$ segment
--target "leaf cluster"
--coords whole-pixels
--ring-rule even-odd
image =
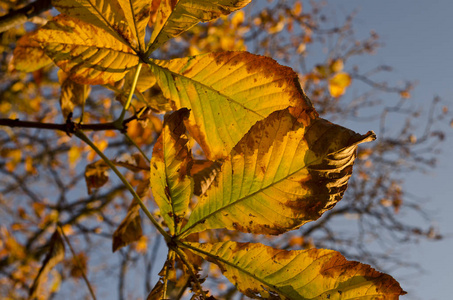
[[[115,170],[135,198],[113,237],[113,251],[133,242],[143,241],[139,206],[164,238],[168,247],[168,255],[159,281],[149,295],[149,299],[164,299],[184,291],[190,285],[195,297],[213,299],[203,288],[200,272],[204,260],[219,266],[223,274],[245,295],[252,298],[281,299],[346,299],[360,297],[395,299],[404,292],[393,278],[360,263],[348,261],[336,251],[317,249],[286,251],[256,243],[244,243],[201,239],[203,233],[218,229],[255,234],[280,235],[317,219],[340,201],[348,185],[358,145],[375,139],[372,132],[361,135],[320,118],[311,102],[302,90],[296,72],[267,57],[236,51],[199,54],[200,49],[189,49],[194,56],[166,60],[153,58],[159,55],[159,49],[173,44],[171,40],[192,29],[195,24],[220,18],[226,23],[228,14],[247,5],[249,1],[215,1],[207,2],[191,0],[167,1],[52,1],[61,13],[37,31],[26,35],[17,42],[13,63],[16,69],[36,73],[51,64],[59,66],[60,104],[64,119],[75,126],[69,133],[74,134],[93,149],[87,158],[92,161],[98,153],[103,159],[87,166],[84,174],[90,194],[108,181],[107,170],[125,166],[138,177],[126,178]],[[116,98],[123,106],[121,116],[98,130],[113,129],[125,134],[126,139],[138,146],[147,144],[151,133],[139,124],[149,122],[160,136],[153,144],[153,154],[149,161],[144,152],[121,160],[110,160],[101,154],[109,143],[104,140],[90,141],[82,132],[91,129],[84,124],[90,120],[90,112],[85,106],[95,85],[101,85],[115,92]],[[302,80],[327,82],[330,97],[340,98],[351,83],[352,75],[343,71],[343,59],[335,59],[317,67]],[[272,16],[263,14],[260,19],[271,35],[280,32],[285,25],[284,17],[272,21]],[[159,211],[151,214],[142,200],[148,192],[149,187]],[[239,11],[232,19],[233,29],[245,23]],[[83,106],[79,124],[72,121],[74,108]],[[74,163],[86,148],[80,145],[71,152]],[[163,124],[152,112],[176,111],[165,116]],[[287,13],[301,17],[301,9],[296,6]],[[132,110],[134,117],[125,120],[124,115]],[[54,262],[43,264],[43,268],[52,269]],[[193,150],[201,153],[203,159],[198,159]],[[39,274],[34,285],[41,285]],[[47,224],[56,224],[57,216]]]

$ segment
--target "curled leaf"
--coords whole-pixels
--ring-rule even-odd
[[[221,170],[208,190],[199,200],[182,232],[183,236],[208,229],[223,228],[261,234],[279,234],[299,227],[307,222],[315,220],[341,200],[351,174],[358,144],[372,140],[376,137],[370,132],[363,136],[352,131],[319,118],[313,119],[310,124],[299,123],[286,109],[272,114],[264,120],[257,123],[232,151],[231,155],[223,164]]]

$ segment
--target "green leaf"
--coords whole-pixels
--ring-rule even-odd
[[[209,160],[214,160],[227,157],[231,150],[256,122],[263,119],[274,111],[294,106],[301,110],[313,110],[310,100],[304,94],[299,84],[297,74],[289,68],[280,65],[270,58],[251,54],[246,52],[222,52],[166,61],[153,60],[150,65],[165,96],[172,101],[172,105],[177,109],[184,107],[191,109],[191,114],[186,124],[188,130],[201,146]]]
[[[127,72],[138,64],[138,58],[132,50],[102,29],[92,25],[64,15],[59,15],[39,30],[33,35],[33,39],[39,43],[49,57],[68,75],[70,79],[81,84],[101,84],[112,83],[121,79],[125,76]]]
[[[61,12],[73,17],[101,28],[119,40],[138,52],[144,52],[144,41],[146,30],[146,26],[149,19],[151,4],[151,0],[111,0],[107,1],[99,0],[52,0],[53,6]]]
[[[186,31],[200,22],[205,22],[213,20],[223,15],[227,15],[234,11],[245,7],[251,0],[192,0],[162,0],[159,7],[156,20],[147,53],[149,54],[170,39],[175,37]]]
[[[164,127],[153,149],[153,154],[150,165],[151,165],[150,181],[154,199],[159,207],[162,215],[169,228],[172,235],[178,232],[183,220],[191,198],[193,194],[193,181],[189,174],[192,162],[191,148],[184,124],[184,120],[188,118],[189,113],[189,109],[182,109],[178,111],[166,116],[164,120]]]
[[[405,294],[396,280],[389,275],[378,272],[368,265],[346,260],[339,252],[323,249],[314,249],[294,251],[276,249],[260,244],[228,242],[205,244],[186,242],[182,244],[192,251],[220,267],[223,273],[242,293],[251,298],[268,299],[310,299],[315,300],[328,299],[333,300],[362,299],[373,300],[384,299],[389,300],[396,299]]]
[[[232,151],[230,156],[223,164],[221,170],[208,190],[199,200],[182,232],[182,236],[208,229],[223,228],[261,234],[279,234],[299,227],[305,223],[317,219],[340,200],[347,187],[348,180],[352,173],[352,167],[356,154],[357,144],[375,139],[374,133],[359,135],[352,131],[319,118],[312,119],[308,125],[301,123],[286,110],[274,113],[264,120],[257,123]]]

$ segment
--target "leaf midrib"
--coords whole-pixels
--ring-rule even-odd
[[[219,256],[214,255],[208,252],[206,252],[200,249],[187,244],[183,242],[180,242],[183,246],[188,248],[196,252],[202,253],[203,254],[214,259],[223,263],[247,275],[269,287],[271,287],[273,290],[278,292],[278,293],[287,297],[291,296],[287,294],[278,287],[258,277],[246,270],[242,268],[241,268],[233,263],[226,260]],[[299,300],[303,300],[307,298],[302,298]]]
[[[219,212],[248,199],[276,184],[299,172],[306,166],[312,165],[312,164],[322,160],[325,158],[323,157],[319,157],[319,158],[308,164],[306,164],[302,167],[293,172],[288,174],[284,177],[279,180],[271,182],[270,184],[264,187],[262,187],[258,190],[241,198],[240,198],[233,202],[228,204],[229,205],[224,206],[217,210],[209,214],[203,218],[197,221],[192,225],[180,233],[179,235],[183,237],[190,233],[191,232],[187,232],[213,215],[219,213]]]

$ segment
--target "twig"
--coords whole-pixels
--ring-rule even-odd
[[[96,300],[96,297],[90,283],[89,284],[88,278],[87,278],[82,266],[81,265],[79,259],[78,259],[74,250],[69,240],[65,234],[63,229],[61,226],[61,224],[58,224],[58,226],[63,237],[70,250],[77,265],[77,266],[80,270],[83,278],[86,284],[93,299]]]
[[[52,8],[51,0],[38,0],[20,9],[11,12],[5,15],[0,17],[0,33],[8,30],[18,25],[20,25],[26,22],[30,19]]]
[[[27,121],[21,121],[17,119],[0,118],[0,126],[5,126],[13,128],[15,127],[26,128],[30,128],[50,130],[57,130],[62,131],[68,134],[74,134],[76,130],[91,131],[95,131],[116,130],[123,131],[126,124],[131,121],[137,119],[136,115],[124,120],[122,123],[122,128],[118,128],[117,123],[113,122],[100,123],[90,124],[81,124],[70,121],[62,124],[48,123],[37,122]]]

